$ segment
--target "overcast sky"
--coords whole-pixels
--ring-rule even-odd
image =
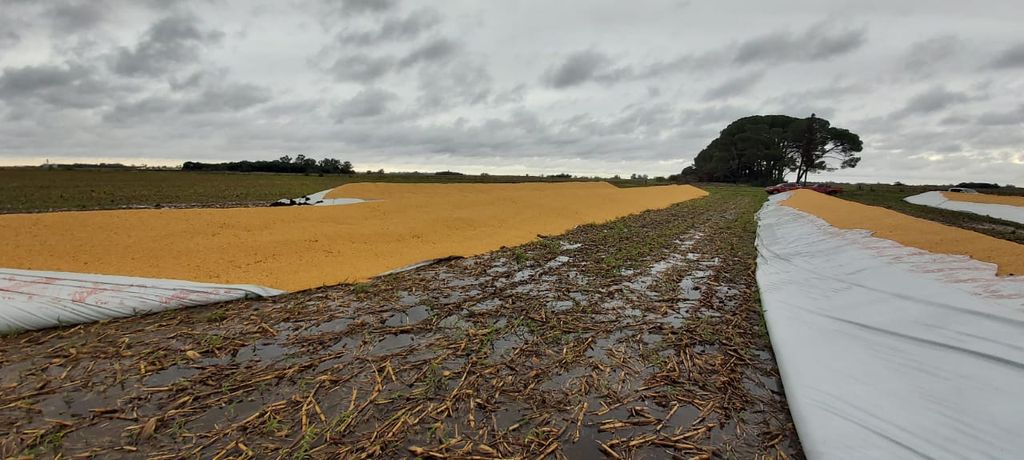
[[[271,159],[286,154],[349,159],[361,170],[456,170],[466,172],[666,175],[680,171],[729,121],[752,114],[820,115],[861,135],[866,144],[861,167],[816,179],[945,183],[974,180],[1024,184],[1024,5],[1018,0],[850,0],[689,0],[456,0],[425,2],[412,0],[0,1],[0,164],[82,161],[170,164],[191,160]]]

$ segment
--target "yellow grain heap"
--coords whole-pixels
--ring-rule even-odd
[[[904,245],[936,253],[965,255],[978,260],[998,265],[998,275],[1024,275],[1024,245],[974,232],[921,219],[883,208],[865,205],[829,196],[809,190],[797,190],[782,204],[816,215],[837,228],[870,230],[877,237],[892,240]]]
[[[291,291],[360,280],[421,261],[454,255],[469,256],[532,241],[539,234],[559,234],[584,223],[596,223],[708,195],[691,185],[622,189],[602,183],[508,184],[402,184],[368,183],[348,184],[334,190],[329,196],[371,199],[376,201],[343,206],[225,209],[127,210],[0,215],[0,233],[3,237],[0,267],[134,276],[236,284],[255,284]]]
[[[1024,207],[1024,197],[1020,196],[1006,196],[986,194],[976,193],[941,192],[944,197],[949,200],[956,201],[989,204],[997,204]]]

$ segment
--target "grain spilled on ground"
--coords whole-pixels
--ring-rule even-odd
[[[1009,196],[967,193],[945,192],[941,192],[944,197],[949,200],[955,201],[988,204],[995,204],[1024,207],[1024,197],[1020,196]]]
[[[334,195],[379,200],[347,206],[229,209],[130,210],[0,215],[0,235],[4,235],[4,250],[0,252],[0,267],[134,276],[236,284],[255,284],[286,290],[298,290],[359,280],[425,260],[450,256],[470,256],[535,240],[538,235],[560,234],[581,224],[600,222],[705,196],[706,192],[690,186],[674,186],[621,189],[606,183],[560,183],[548,184],[353,184],[340,187]]]
[[[877,237],[892,240],[904,245],[936,253],[965,255],[974,259],[999,265],[997,274],[1001,276],[1024,274],[1024,245],[910,216],[884,208],[869,206],[829,196],[809,190],[797,190],[782,204],[816,215],[835,227],[846,229],[862,229],[871,231]]]

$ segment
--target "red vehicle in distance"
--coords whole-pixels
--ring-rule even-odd
[[[798,189],[806,189],[829,195],[836,195],[842,192],[844,189],[834,186],[821,183],[809,183],[805,184],[789,183],[784,183],[773,186],[765,187],[765,191],[770,195]]]

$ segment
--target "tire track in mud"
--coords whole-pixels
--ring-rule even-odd
[[[170,458],[192,455],[225,458],[421,457],[426,458],[657,458],[802,457],[759,311],[754,280],[753,217],[764,197],[723,188],[708,197],[539,240],[530,244],[376,279],[369,283],[322,288],[268,300],[238,302],[74,328],[33,332],[0,339],[0,438],[3,457],[20,453]]]

